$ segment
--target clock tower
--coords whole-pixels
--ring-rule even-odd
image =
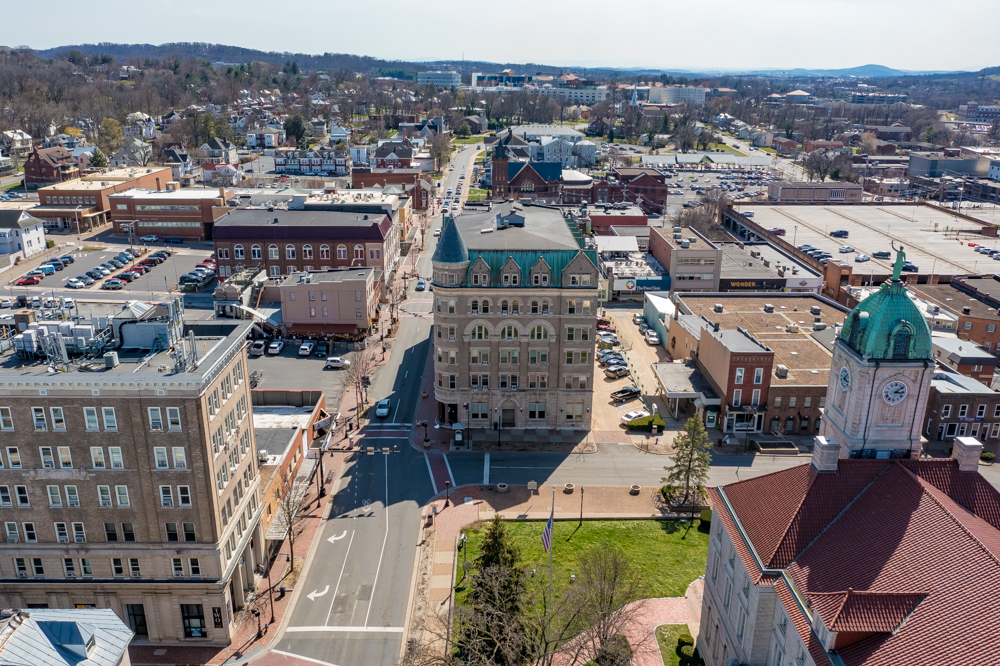
[[[899,277],[905,256],[899,247],[892,279],[882,284],[879,290],[858,304],[848,316],[835,342],[825,411],[819,435],[835,440],[840,446],[840,457],[865,458],[886,457],[917,458],[921,448],[920,428],[924,418],[934,366],[930,331],[922,314],[910,298],[906,287]]]

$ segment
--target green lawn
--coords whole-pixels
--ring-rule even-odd
[[[467,201],[483,201],[487,199],[488,192],[486,190],[478,189],[473,188],[468,191]]]
[[[471,136],[467,138],[461,138],[459,137],[453,138],[451,142],[454,144],[476,144],[482,142],[482,137],[478,136]]]
[[[765,152],[772,154],[776,154],[776,150],[772,148],[768,147],[760,147],[759,150]]]
[[[662,625],[656,628],[655,633],[663,662],[665,666],[682,666],[682,656],[679,651],[678,639],[683,635],[689,634],[687,624],[672,624],[670,625]],[[691,666],[703,663],[696,650],[694,659],[688,659],[684,663]]]
[[[718,144],[709,144],[709,149],[717,149],[743,156],[746,156],[746,154],[739,150],[729,145],[720,143]]]
[[[673,521],[634,520],[630,521],[585,521],[579,529],[576,521],[556,521],[553,532],[554,597],[569,585],[569,575],[576,573],[576,564],[581,556],[589,550],[615,544],[623,550],[641,576],[639,598],[674,597],[683,596],[689,584],[705,571],[709,534],[700,528],[698,520],[694,525]],[[541,538],[545,525],[543,521],[521,522],[509,521],[506,526],[521,549],[522,561],[527,570],[536,569],[538,578],[547,581],[549,557],[544,551]],[[481,523],[464,530],[468,538],[468,553],[458,553],[459,562],[456,568],[456,602],[464,603],[468,588],[460,584],[463,572],[463,556],[471,563],[478,556],[486,525]],[[557,498],[557,506],[566,506],[579,501],[576,494]]]
[[[17,189],[21,188],[23,182],[19,181],[12,182],[13,183],[0,187],[0,189],[6,190]]]

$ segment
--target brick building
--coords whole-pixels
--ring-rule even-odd
[[[50,148],[35,148],[24,164],[24,174],[25,188],[36,188],[79,178],[80,172],[78,162],[73,156],[72,152],[60,146]]]
[[[384,271],[391,269],[399,262],[399,228],[386,213],[363,214],[339,211],[234,209],[214,222],[213,239],[219,274],[231,274],[241,266],[265,266],[269,277],[275,278],[302,271],[325,270],[332,268],[371,267]]]
[[[73,231],[87,231],[111,221],[110,195],[137,188],[161,190],[172,180],[171,169],[162,167],[128,167],[107,170],[51,185],[39,189],[39,205],[31,211],[31,215],[44,219],[46,228]]]
[[[995,451],[1000,440],[1000,394],[994,391],[987,385],[942,365],[933,373],[924,420],[922,433],[929,441],[944,441],[966,436],[977,438]]]
[[[135,304],[112,318],[91,344],[117,351],[105,359],[75,363],[56,377],[29,344],[21,358],[10,352],[0,358],[0,427],[3,431],[4,466],[0,471],[0,496],[7,544],[0,566],[0,605],[16,608],[68,608],[92,606],[113,609],[139,637],[154,643],[227,645],[238,627],[235,615],[245,604],[245,590],[253,590],[255,570],[266,561],[259,522],[262,511],[260,500],[245,341],[250,323],[183,323],[179,300],[158,304]],[[32,341],[45,337],[38,328]]]
[[[616,206],[603,205],[590,209],[588,213],[592,233],[596,235],[612,235],[611,226],[648,226],[648,217],[639,207],[632,205],[620,204]]]
[[[995,369],[1000,363],[1000,359],[973,342],[952,337],[932,336],[932,341],[934,358],[940,363],[949,367],[961,374],[969,377],[988,386],[992,384]]]
[[[958,317],[955,333],[959,339],[969,341],[982,346],[985,350],[1000,354],[1000,298],[989,295],[1000,287],[1000,279],[993,277],[977,277],[955,278],[948,284],[912,285],[913,290],[933,303]]]
[[[382,272],[370,267],[333,269],[289,274],[279,287],[283,327],[289,334],[327,336],[337,334],[355,335],[365,333],[375,324],[380,297]]]
[[[146,189],[138,188],[112,194],[108,197],[111,208],[110,213],[115,235],[125,235],[130,231],[136,236],[154,234],[163,237],[174,237],[196,241],[211,240],[214,222],[229,210],[225,202],[233,195],[233,190],[224,188],[180,188],[178,182],[168,182],[166,190]]]
[[[434,189],[432,183],[428,179],[421,177],[422,171],[418,169],[376,169],[361,167],[355,167],[351,173],[353,189],[377,188],[384,188],[390,186],[396,186],[402,189],[405,195],[409,196],[414,210],[426,210],[434,196]]]

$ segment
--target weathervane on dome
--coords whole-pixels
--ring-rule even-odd
[[[892,281],[896,282],[900,281],[900,277],[903,267],[906,262],[906,257],[904,251],[904,246],[896,247],[893,240],[891,242],[891,246],[896,252],[896,258],[893,267]]]

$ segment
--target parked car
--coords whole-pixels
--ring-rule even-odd
[[[651,330],[646,331],[645,335],[647,343],[651,345],[656,345],[660,343],[658,335],[655,331]]]
[[[52,266],[56,271],[60,271],[64,269],[65,265],[60,260],[56,259],[52,259],[47,261],[44,265]]]
[[[75,262],[75,259],[70,255],[63,255],[59,257],[60,260],[66,263],[70,263],[70,264]]]
[[[99,280],[104,276],[100,272],[95,269],[86,272],[85,275],[95,281]]]
[[[139,241],[146,242],[158,242],[159,238],[155,235],[147,235],[140,237]]]
[[[0,308],[8,308],[12,307],[12,299],[7,297],[3,297],[5,298],[0,298]]]
[[[849,236],[849,232],[846,230],[834,230],[829,233],[830,237],[842,238],[846,238]]]
[[[325,341],[319,341],[316,346],[314,353],[315,356],[319,358],[325,358],[329,351],[329,343]]]
[[[71,297],[64,297],[62,300],[62,307],[67,309],[71,309],[75,307],[75,300]]]
[[[66,287],[74,289],[81,289],[86,287],[86,284],[80,280],[76,278],[69,278],[66,283]]]
[[[786,230],[782,228],[771,228],[773,229],[769,229],[769,232],[777,236],[785,236],[786,234]]]
[[[346,368],[350,366],[350,362],[347,360],[340,357],[328,357],[324,366],[324,369],[333,368]]]
[[[906,261],[902,267],[902,272],[919,272],[919,267],[916,265],[908,261]]]
[[[629,386],[617,390],[611,393],[611,398],[617,402],[624,402],[635,398],[639,396],[641,392],[636,386]]]
[[[441,229],[439,228],[440,229],[435,229],[435,230],[433,234],[434,237],[440,237],[441,235]]]
[[[839,253],[844,254],[851,253],[855,251],[853,247],[845,245],[846,246],[842,246],[838,249]]]
[[[315,348],[315,342],[308,341],[300,345],[298,352],[298,356],[310,356]]]
[[[112,279],[105,280],[102,284],[102,289],[113,290],[119,290],[125,287],[126,282],[117,278],[110,278]]]
[[[415,289],[417,291],[424,291],[426,287],[426,284],[425,280],[421,278],[422,279],[418,279]]]
[[[128,283],[132,282],[136,279],[136,275],[129,271],[125,271],[116,276],[116,278],[124,281]]]
[[[866,262],[870,260],[870,256],[863,254],[857,254],[854,259],[854,261],[859,263],[864,262]]]
[[[181,244],[184,242],[183,239],[175,237],[169,237],[171,238],[166,238],[165,237],[164,242],[170,244]]]
[[[645,322],[643,314],[638,313],[634,313],[633,316],[633,321],[636,325],[640,325]]]
[[[621,416],[621,423],[626,424],[638,419],[650,416],[649,412],[642,410],[634,410],[627,413]]]
[[[872,253],[872,257],[876,259],[891,259],[891,251],[877,251]]]
[[[280,340],[275,340],[268,346],[267,353],[274,355],[280,354],[284,346],[284,342]]]
[[[610,378],[619,378],[628,375],[629,372],[627,366],[615,366],[613,367],[609,367],[604,370],[605,375]]]
[[[36,275],[32,276],[25,276],[17,280],[15,283],[16,286],[23,286],[36,285],[41,282],[41,277]]]
[[[266,348],[266,342],[263,340],[255,340],[251,345],[249,351],[249,355],[254,356],[260,356],[264,355]]]
[[[387,417],[390,412],[390,399],[384,399],[377,403],[376,410],[376,417],[383,418]]]
[[[618,338],[614,333],[607,332],[603,332],[599,334],[599,339],[615,346],[619,346],[620,342]]]
[[[149,268],[146,266],[141,264],[137,264],[130,269],[132,272],[137,272],[141,275],[145,274],[149,272]]]

